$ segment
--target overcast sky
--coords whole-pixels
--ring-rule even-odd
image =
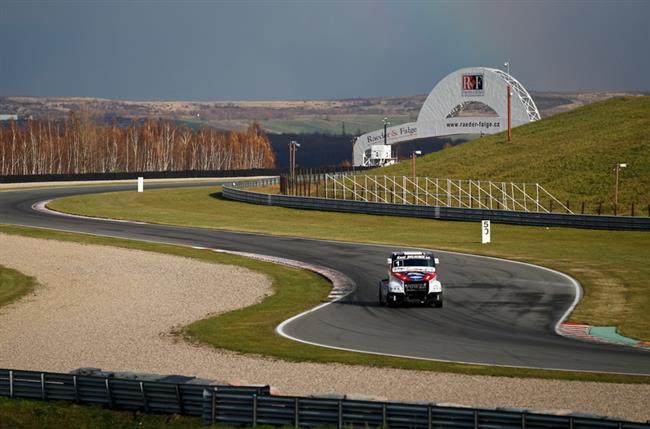
[[[325,99],[393,95],[411,95],[430,91],[438,80],[458,68],[469,66],[502,67],[504,61],[511,61],[511,73],[530,90],[650,90],[650,1],[451,1],[239,1],[235,2],[91,1],[24,1],[0,0],[0,96],[13,95],[48,96],[76,96],[142,100],[222,100]]]

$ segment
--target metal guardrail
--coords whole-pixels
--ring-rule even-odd
[[[490,220],[495,223],[536,226],[554,226],[580,228],[614,230],[650,230],[650,218],[644,217],[636,217],[550,213],[539,213],[471,208],[444,207],[434,206],[412,205],[345,200],[258,193],[244,190],[247,188],[277,183],[278,179],[274,178],[272,183],[261,184],[255,180],[240,182],[233,186],[227,185],[223,187],[223,196],[233,200],[257,204],[280,206],[289,208],[314,210],[424,218],[446,220],[473,221]]]
[[[251,426],[264,425],[304,427],[366,428],[370,427],[416,429],[644,429],[650,428],[650,423],[637,423],[578,414],[566,415],[541,414],[522,409],[482,409],[440,405],[429,403],[399,402],[381,402],[347,399],[343,396],[337,398],[301,397],[224,394],[217,389],[205,390],[206,405],[203,420],[203,424],[225,423]]]
[[[235,177],[266,176],[273,176],[289,172],[287,168],[268,168],[266,169],[230,170],[199,170],[165,171],[123,172],[117,172],[65,174],[18,175],[0,175],[0,183],[26,183],[60,181],[81,181],[104,180],[121,180],[136,179],[141,176],[150,179],[185,178],[209,178],[216,177],[220,178]],[[351,171],[351,167],[331,166],[310,170],[308,171],[346,172]],[[300,169],[297,174],[302,174],[304,170]]]
[[[201,417],[204,413],[204,389],[216,387],[204,384],[192,384],[192,379],[188,377],[189,382],[179,383],[133,379],[125,379],[94,375],[84,375],[0,369],[0,397],[46,400],[59,400],[91,405],[102,405],[112,409],[129,410],[142,410],[146,412],[173,413]],[[236,394],[240,396],[267,395],[271,392],[269,386],[256,387],[216,386],[222,394]]]
[[[180,376],[162,377],[183,379],[187,382],[180,383],[124,378],[96,375],[68,374],[0,369],[0,397],[68,401],[84,404],[100,405],[113,409],[200,416],[206,425],[220,423],[249,426],[266,425],[304,427],[369,427],[426,429],[650,429],[650,422],[640,423],[583,414],[556,415],[547,413],[538,413],[523,409],[486,409],[417,402],[384,402],[349,399],[343,396],[317,397],[272,396],[269,386],[235,386],[206,384],[201,380]]]

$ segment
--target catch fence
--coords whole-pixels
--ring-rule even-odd
[[[298,209],[369,214],[389,216],[397,216],[447,220],[470,221],[490,220],[495,223],[537,226],[558,226],[579,228],[621,230],[650,230],[650,217],[615,216],[587,214],[559,213],[548,210],[532,211],[495,209],[471,207],[455,207],[414,204],[405,204],[398,199],[398,203],[382,200],[374,201],[369,198],[362,199],[334,198],[330,194],[332,185],[318,185],[326,175],[303,175],[295,178],[285,177],[275,178],[262,184],[255,180],[234,183],[223,187],[223,196],[233,200],[257,204],[272,205]],[[262,186],[266,187],[279,182],[281,194],[266,192],[253,192],[246,189]],[[347,172],[342,172],[332,176],[340,183]],[[328,199],[324,197],[325,189],[328,189]]]

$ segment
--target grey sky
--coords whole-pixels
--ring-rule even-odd
[[[441,77],[461,67],[478,65],[498,67],[510,60],[512,74],[531,90],[650,90],[650,1],[604,1],[454,2],[288,1],[194,2],[130,1],[99,2],[47,1],[37,2],[0,0],[0,39],[3,45],[0,60],[0,95],[81,96],[142,100],[147,99],[221,100],[348,98],[383,95],[410,95],[429,91]]]

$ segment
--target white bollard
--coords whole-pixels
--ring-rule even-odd
[[[481,240],[482,244],[486,244],[491,242],[491,229],[490,220],[482,220],[481,223]]]
[[[141,193],[143,192],[144,184],[144,178],[142,177],[138,177],[138,192]]]

